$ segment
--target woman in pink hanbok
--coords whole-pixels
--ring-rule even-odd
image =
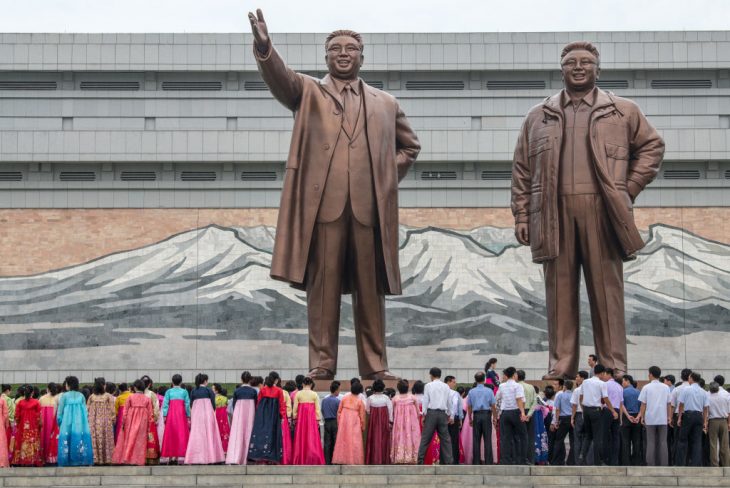
[[[59,386],[52,382],[47,385],[47,393],[42,396],[39,400],[41,407],[42,426],[41,435],[41,448],[44,464],[56,464],[58,456],[58,437],[59,431],[56,417],[56,413],[58,401]]]
[[[223,451],[218,425],[215,415],[215,393],[207,387],[208,381],[208,375],[200,373],[195,377],[196,388],[190,394],[192,406],[191,413],[191,430],[185,457],[185,464],[217,464],[225,461],[225,455]]]
[[[295,422],[295,437],[293,447],[293,465],[324,465],[324,455],[319,428],[319,423],[322,419],[319,396],[312,389],[314,384],[312,378],[304,378],[301,390],[295,394],[292,418]]]
[[[363,391],[363,385],[354,381],[351,385],[351,395],[345,395],[340,402],[338,410],[338,430],[333,453],[332,464],[353,465],[363,465],[365,459],[363,443],[363,433],[365,429],[365,406],[359,396]]]
[[[392,464],[416,464],[417,460],[421,434],[421,428],[420,419],[421,415],[418,402],[415,396],[409,393],[409,383],[405,380],[400,380],[397,385],[398,394],[393,399],[393,421],[390,452],[390,459]]]

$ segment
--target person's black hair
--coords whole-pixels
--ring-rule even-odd
[[[182,375],[178,374],[174,374],[171,379],[172,384],[175,386],[179,386],[182,382],[183,378],[182,379]]]
[[[365,388],[365,394],[368,398],[373,395],[374,391],[373,392],[372,386]]]
[[[555,389],[552,385],[547,385],[544,390],[544,394],[546,399],[552,399],[555,395],[556,394]]]
[[[105,379],[102,377],[98,377],[100,378],[95,378],[93,388],[92,392],[96,395],[103,395],[105,392]]]
[[[385,389],[385,384],[383,380],[381,379],[377,379],[372,383],[372,388],[373,392],[378,393],[382,393]]]
[[[7,391],[12,391],[12,386],[9,384],[2,384],[1,388],[3,393]]]
[[[297,390],[301,390],[304,383],[303,382],[305,375],[300,374],[296,376],[294,381],[296,385]]]
[[[125,382],[123,382],[118,385],[118,386],[120,393],[122,393],[126,391],[128,391],[129,387],[127,383]]]
[[[356,377],[352,377],[354,378],[351,378],[350,383],[359,382],[361,382],[360,378]]]
[[[455,391],[463,398],[465,391],[466,391],[464,387],[462,386],[457,386],[456,390]]]
[[[572,380],[565,380],[563,387],[567,389],[565,390],[569,390],[569,391],[573,389],[574,383]]]
[[[535,385],[533,385],[533,389],[534,388],[536,394],[539,394],[540,393],[540,389],[539,386]]]
[[[598,363],[594,366],[593,371],[594,369],[594,375],[597,376],[602,373],[606,372],[606,368],[602,364]]]
[[[395,397],[396,393],[395,389],[389,387],[384,390],[384,394],[388,396],[391,400],[392,399]]]
[[[359,395],[363,393],[363,387],[362,383],[358,382],[352,382],[350,390],[351,394],[355,395]]]
[[[560,378],[558,379],[557,380],[558,385],[561,389],[563,387],[565,380],[564,378]]]
[[[455,382],[456,378],[455,377],[451,375],[447,375],[444,379],[444,383],[448,383],[452,381],[453,379]]]
[[[589,378],[589,375],[587,371],[581,370],[582,371],[578,371],[577,376],[579,376],[584,380]]]
[[[33,393],[33,387],[29,384],[27,384],[22,386],[23,393],[23,397],[27,400],[28,400],[32,397]]]
[[[688,368],[685,368],[684,370],[683,368],[680,374],[680,377],[682,381],[688,381],[692,372],[692,370]]]
[[[138,379],[133,382],[133,386],[135,393],[143,393],[145,389],[145,385],[143,381],[140,379]]]
[[[481,384],[485,382],[486,377],[485,373],[481,372],[477,372],[474,376],[474,379],[477,384]]]
[[[340,388],[341,384],[339,381],[335,380],[331,382],[329,389],[331,394],[333,394],[337,392]]]
[[[588,357],[592,359],[594,362],[598,362],[598,358],[597,355],[593,354],[589,354]]]
[[[277,379],[277,378],[274,377],[270,375],[269,375],[265,378],[264,383],[264,385],[268,387],[273,387]]]
[[[675,384],[676,380],[675,376],[670,374],[665,376],[665,380],[670,382],[673,384]]]
[[[523,382],[521,381],[525,381],[526,377],[526,375],[525,371],[520,369],[516,371],[518,377],[518,381]]]
[[[605,371],[609,376],[613,377],[614,376],[614,372],[613,368],[605,368]]]
[[[145,375],[140,378],[144,385],[145,390],[146,389],[150,387],[153,383],[153,381],[149,375]]]
[[[207,374],[201,373],[200,373],[196,375],[195,379],[195,383],[196,387],[199,387],[209,379]]]
[[[516,369],[514,367],[510,366],[511,367],[508,367],[503,370],[503,375],[508,378],[506,379],[511,379],[515,374],[516,373]]]
[[[213,383],[213,391],[217,394],[221,395],[222,393],[221,394],[222,387],[220,383]]]
[[[714,377],[713,381],[717,383],[720,387],[724,385],[725,384],[725,380],[724,376],[718,374]]]
[[[407,394],[409,389],[409,384],[407,380],[403,379],[402,379],[397,382],[397,383],[396,387],[399,393],[402,394]]]
[[[281,379],[279,373],[275,371],[270,371],[268,376],[272,377],[274,380],[275,381],[279,380]]]
[[[254,376],[256,377],[252,377],[250,382],[249,385],[253,387],[257,387],[264,383],[264,378],[260,376]]]
[[[115,383],[111,382],[107,382],[105,388],[105,392],[110,394],[111,395],[115,395],[115,394],[117,390],[117,386]]]
[[[157,394],[164,397],[169,387],[162,385],[157,388]]]
[[[65,379],[64,383],[68,388],[69,390],[74,391],[78,391],[79,389],[79,381],[77,377],[75,376],[67,376]]]
[[[312,378],[308,377],[304,377],[302,380],[302,387],[306,385],[310,385],[313,389],[314,387],[314,382]]]
[[[705,379],[700,376],[699,382],[698,383],[700,387],[700,388],[704,389],[706,384]]]
[[[47,386],[47,392],[52,396],[56,396],[59,392],[59,386],[57,383],[53,382],[49,382]]]
[[[492,357],[486,362],[485,367],[485,372],[489,370],[494,363],[495,365],[498,361],[497,358]]]
[[[419,394],[423,394],[424,392],[425,385],[423,381],[419,380],[418,380],[416,381],[415,381],[412,387],[412,392],[414,395]]]
[[[634,382],[634,380],[632,376],[630,376],[632,375],[626,374],[622,377],[622,381],[624,380],[628,381],[632,386]]]
[[[695,383],[699,383],[702,378],[700,374],[701,373],[693,372],[690,375],[690,377],[693,381]]]
[[[41,394],[40,390],[37,385],[36,387],[34,384],[33,389],[33,398],[38,399],[40,398]]]
[[[718,393],[720,388],[720,385],[715,381],[714,381],[709,384],[709,392],[712,393]]]
[[[440,378],[442,373],[440,368],[434,367],[432,367],[429,372],[429,375],[435,378]]]
[[[241,380],[242,384],[249,384],[252,378],[252,376],[250,372],[248,371],[243,371],[241,375]]]
[[[289,380],[284,384],[283,388],[286,392],[291,393],[297,390],[297,386],[294,380]]]
[[[660,367],[656,366],[652,366],[648,369],[648,373],[653,377],[657,379],[659,379],[661,375],[661,371]]]

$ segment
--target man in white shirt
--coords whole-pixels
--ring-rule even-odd
[[[685,368],[680,372],[681,383],[680,385],[671,390],[671,402],[673,409],[673,426],[672,443],[670,446],[670,450],[669,454],[671,462],[676,462],[676,455],[678,447],[680,434],[680,428],[678,420],[679,412],[679,395],[684,389],[690,387],[689,378],[692,372],[692,369]],[[676,465],[682,466],[686,465],[686,459],[680,462]]]
[[[668,451],[667,434],[668,426],[672,425],[671,391],[667,385],[659,381],[661,370],[658,366],[651,366],[648,371],[649,383],[642,388],[639,395],[640,411],[638,417],[646,429],[646,462],[648,466],[668,466]]]
[[[709,384],[709,392],[708,396],[709,404],[709,419],[707,432],[709,441],[710,453],[710,464],[715,467],[720,466],[730,466],[730,447],[728,443],[728,430],[730,430],[730,404],[727,393],[716,380]]]
[[[463,416],[463,406],[461,397],[455,389],[457,385],[456,378],[453,376],[446,376],[444,381],[451,391],[450,396],[450,409],[454,422],[450,423],[448,428],[452,446],[452,459],[454,464],[459,464],[460,450],[460,432]]]
[[[574,452],[568,455],[573,458],[576,463],[585,441],[585,436],[583,416],[583,412],[580,403],[581,384],[590,377],[587,371],[580,370],[575,378],[576,389],[574,389],[570,399],[572,408],[571,422],[574,432]],[[593,460],[593,453],[592,445],[589,444],[588,448],[589,450],[585,461],[592,464]]]
[[[418,454],[418,464],[423,465],[425,455],[434,433],[436,431],[440,442],[440,462],[447,465],[453,463],[451,440],[448,429],[449,424],[453,423],[453,416],[450,399],[452,390],[440,379],[442,371],[434,366],[430,371],[431,382],[425,385],[422,400],[422,411],[424,415],[423,429]]]
[[[527,441],[526,423],[528,419],[524,412],[524,406],[525,396],[523,387],[516,382],[517,372],[514,367],[508,367],[503,371],[504,381],[500,386],[497,395],[497,401],[500,405],[500,449],[501,457],[500,464],[510,465],[515,464],[527,464],[529,460],[525,457]]]
[[[609,377],[605,367],[601,363],[594,365],[594,376],[583,382],[581,386],[580,401],[583,412],[586,440],[594,442],[594,465],[605,465],[606,463],[603,458],[603,448],[605,423],[602,416],[603,405],[606,405],[615,420],[618,416],[608,396],[607,382]],[[585,466],[588,447],[587,442],[582,447],[577,463]]]

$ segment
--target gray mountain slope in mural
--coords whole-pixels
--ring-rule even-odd
[[[306,345],[306,303],[304,294],[268,277],[274,233],[272,227],[228,228],[210,226],[179,234],[152,245],[99,258],[91,262],[33,276],[0,278],[0,327],[4,324],[28,324],[20,333],[4,335],[0,345],[3,350],[134,344],[135,339],[158,337],[143,329],[178,328],[205,330],[197,339],[213,341],[232,339],[276,339],[289,344]],[[516,245],[511,229],[488,227],[467,231],[401,227],[401,258],[404,295],[388,298],[388,344],[394,347],[438,344],[447,339],[461,338],[474,341],[484,352],[509,353],[544,350],[547,343],[544,294],[541,267],[531,263],[529,249]],[[653,226],[648,236],[648,244],[635,261],[625,264],[627,328],[629,335],[677,336],[701,330],[730,330],[730,247],[668,226]],[[583,296],[583,342],[592,342],[587,299]],[[345,332],[353,327],[348,296],[341,321]],[[352,342],[352,335],[346,332],[343,342]],[[474,344],[454,347],[475,348]]]

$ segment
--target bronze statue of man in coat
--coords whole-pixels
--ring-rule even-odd
[[[600,364],[614,369],[616,375],[625,374],[627,367],[623,274],[623,261],[633,259],[644,243],[634,222],[633,203],[637,196],[655,177],[663,160],[664,142],[635,103],[602,90],[595,85],[601,71],[599,52],[593,44],[581,41],[567,44],[560,55],[564,89],[530,110],[523,123],[514,154],[511,207],[516,221],[515,234],[520,243],[531,247],[533,262],[542,263],[545,277],[549,349],[549,370],[544,379],[575,377],[579,362],[579,288],[581,267],[585,278],[591,312],[595,349]]]
[[[363,41],[358,33],[346,30],[332,32],[325,41],[325,59],[329,74],[320,80],[289,69],[272,45],[262,11],[249,15],[254,41],[254,53],[261,75],[275,98],[296,115],[283,187],[270,276],[306,290],[309,328],[309,376],[318,379],[332,379],[336,374],[341,294],[351,292],[359,371],[364,379],[395,379],[388,369],[385,338],[385,295],[401,294],[401,281],[398,260],[398,184],[415,160],[420,150],[419,141],[394,97],[363,82],[358,76],[363,60]]]

